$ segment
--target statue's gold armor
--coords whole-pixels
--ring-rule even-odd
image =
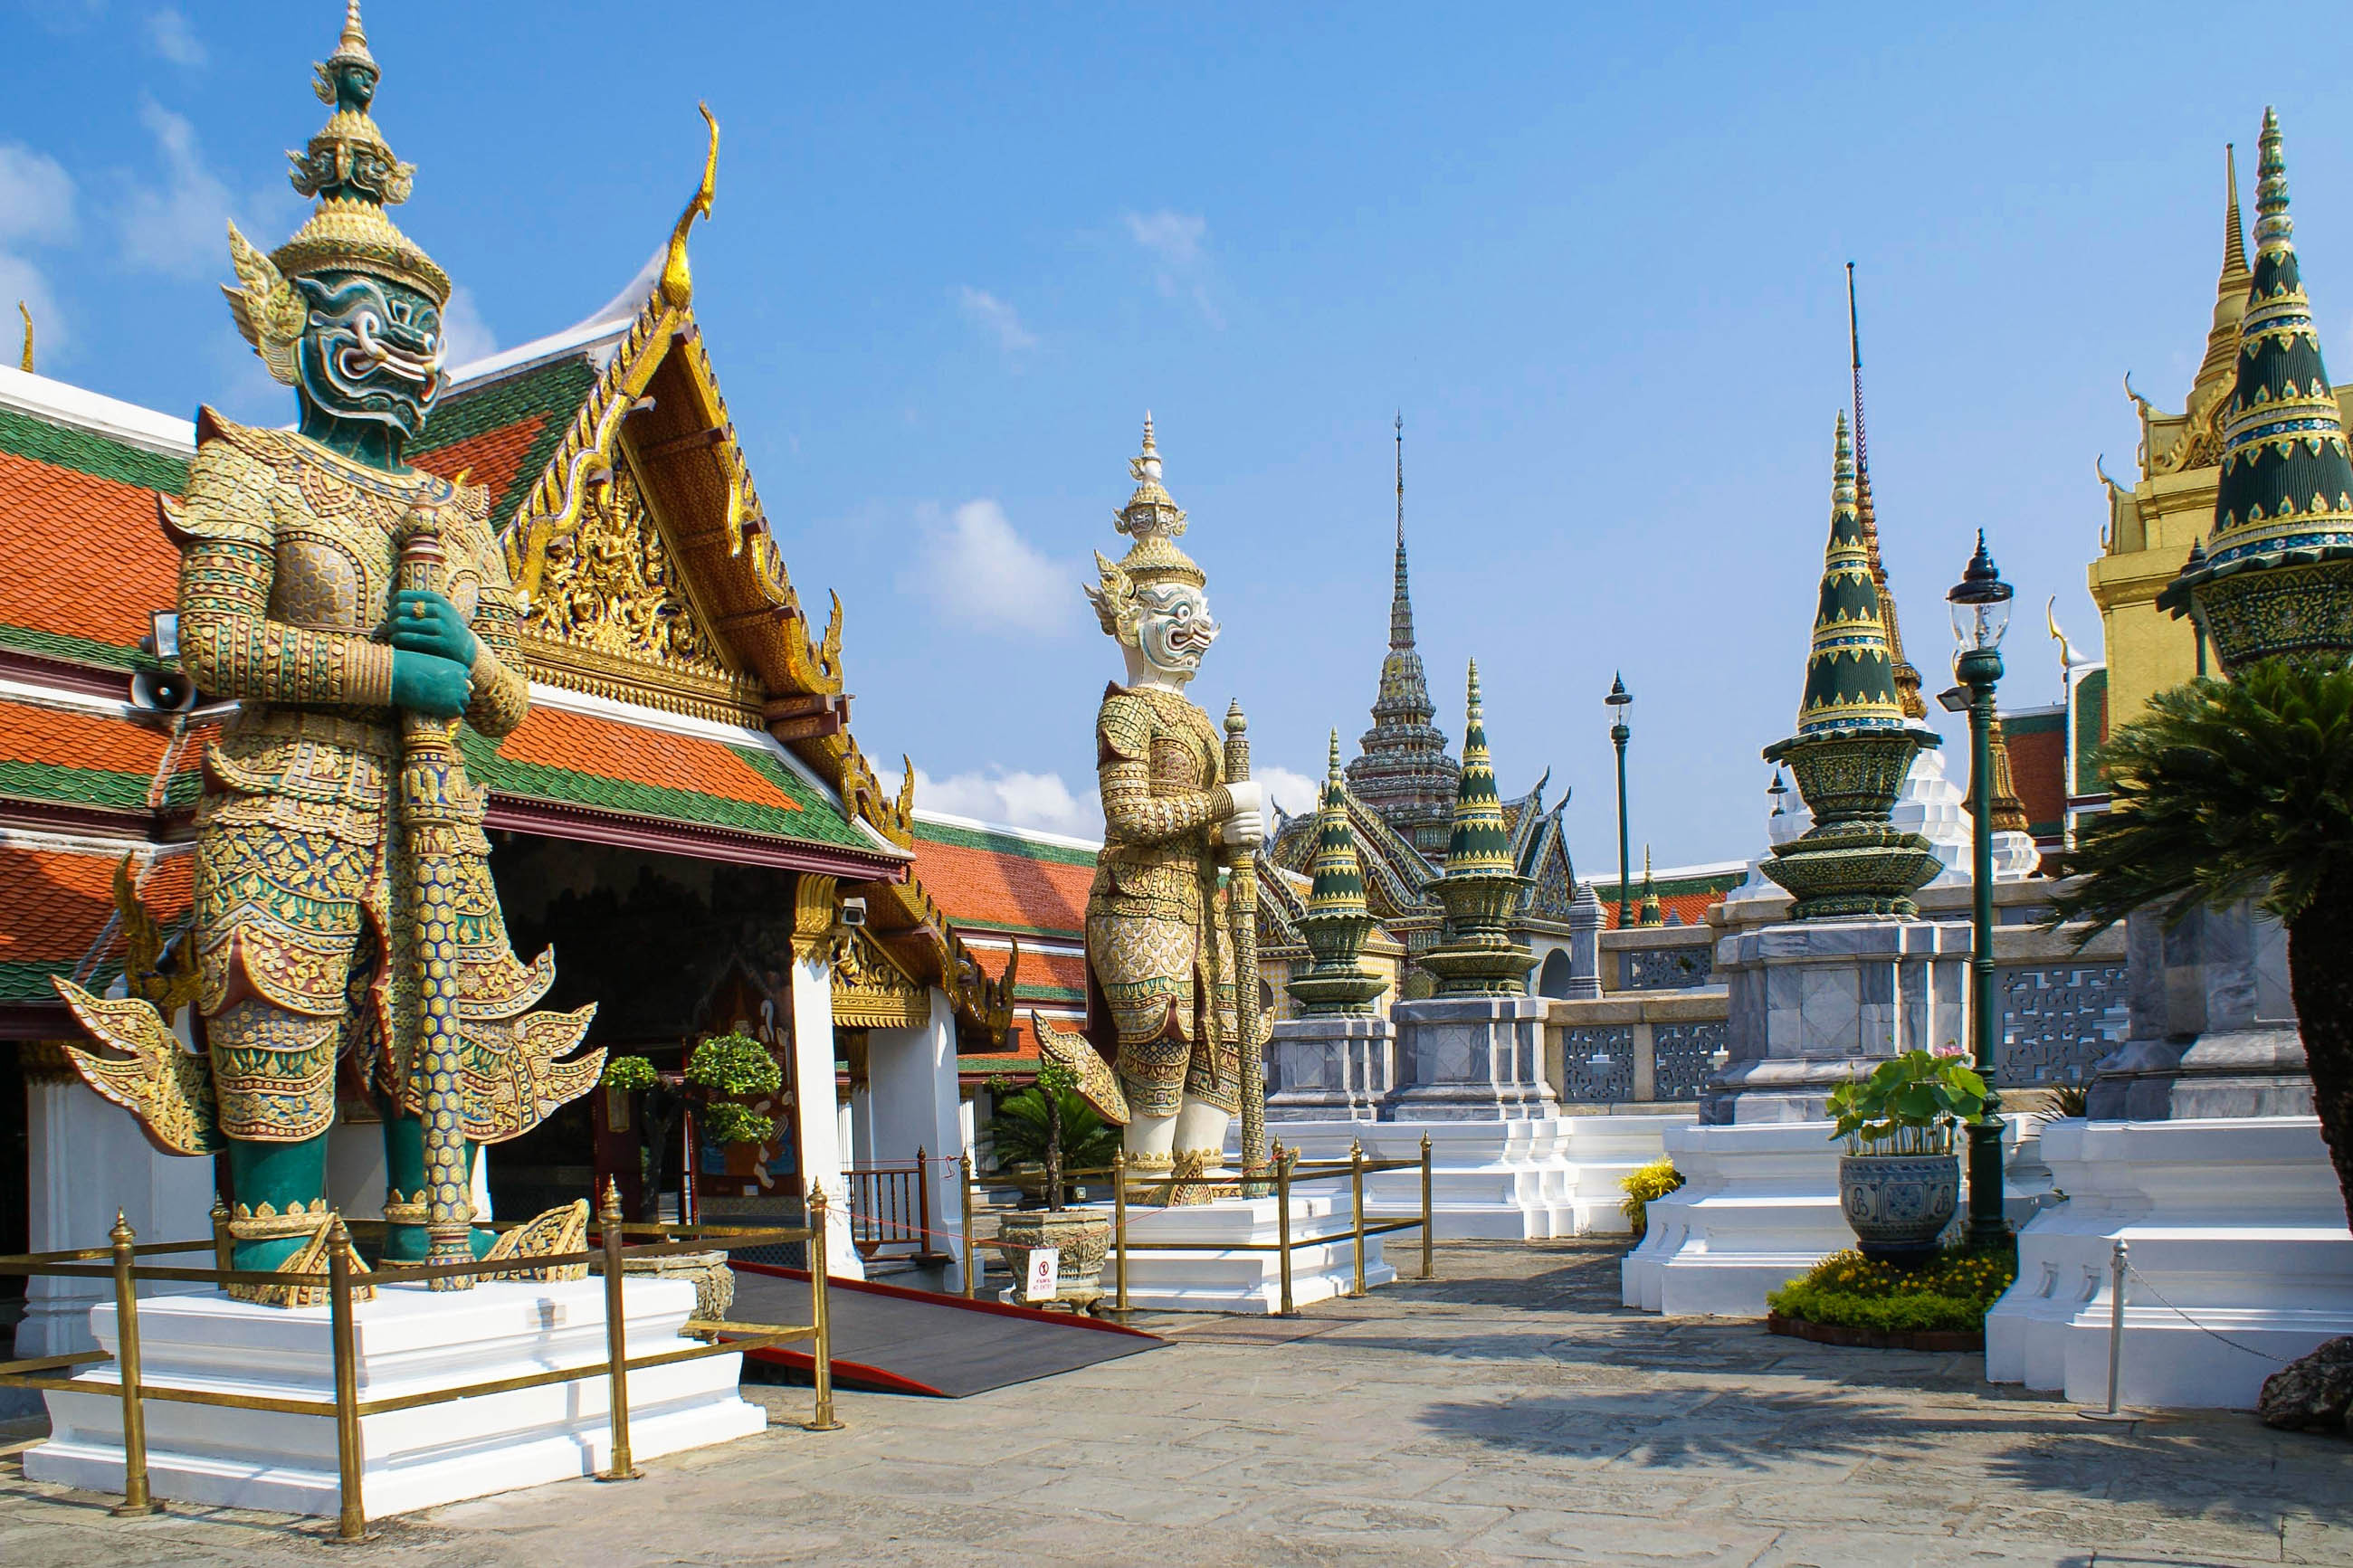
[[[207,754],[197,818],[195,953],[222,1132],[233,1139],[292,1143],[322,1132],[333,1118],[335,1062],[348,1050],[388,1089],[407,1089],[405,921],[395,907],[408,896],[389,798],[400,746],[397,715],[390,706],[393,650],[376,637],[388,617],[401,525],[417,508],[437,511],[448,562],[446,591],[479,639],[466,721],[493,739],[520,724],[528,706],[512,590],[486,521],[487,492],[426,474],[394,475],[353,462],[295,433],[237,426],[206,410],[175,533],[184,551],[178,601],[181,660],[201,690],[239,700],[242,707]],[[470,886],[459,905],[469,996],[510,997],[532,989],[533,974],[513,961],[489,881],[480,796],[470,803]]]
[[[1234,958],[1219,878],[1219,828],[1234,808],[1223,778],[1221,737],[1203,710],[1173,691],[1112,685],[1105,692],[1097,721],[1098,764],[1106,837],[1086,909],[1089,966],[1116,1032],[1116,1069],[1133,1112],[1143,1117],[1174,1116],[1187,1095],[1231,1113],[1238,1106],[1239,1062]]]

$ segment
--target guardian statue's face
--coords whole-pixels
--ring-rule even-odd
[[[1138,590],[1137,647],[1147,663],[1158,673],[1179,682],[1189,680],[1220,628],[1210,616],[1205,592],[1183,584],[1157,584]]]
[[[384,423],[412,439],[419,435],[444,384],[447,347],[438,307],[425,294],[403,285],[360,273],[326,271],[292,279],[309,310],[297,357],[298,384],[303,398],[337,418]]]

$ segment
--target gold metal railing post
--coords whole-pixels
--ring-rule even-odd
[[[1367,1293],[1365,1245],[1364,1184],[1364,1154],[1360,1140],[1352,1140],[1350,1153],[1350,1172],[1352,1200],[1352,1223],[1354,1253],[1352,1297],[1361,1298]]]
[[[229,1227],[230,1211],[225,1200],[216,1197],[210,1212],[215,1268],[223,1272],[228,1271],[232,1267],[233,1239]]]
[[[117,1363],[120,1375],[125,1467],[124,1500],[111,1511],[123,1516],[153,1514],[161,1510],[150,1497],[143,1411],[136,1290],[132,1274],[135,1234],[121,1209],[111,1234],[118,1335]]]
[[[1430,1136],[1425,1131],[1420,1142],[1422,1268],[1420,1277],[1423,1280],[1434,1279],[1433,1211],[1433,1160]]]
[[[829,1256],[827,1235],[828,1202],[821,1184],[812,1180],[807,1207],[808,1228],[808,1266],[812,1292],[814,1410],[806,1429],[816,1432],[840,1430],[842,1425],[835,1416],[831,1373],[828,1294]]]
[[[1123,1314],[1130,1310],[1128,1278],[1126,1160],[1124,1150],[1114,1153],[1113,1163],[1113,1179],[1114,1189],[1114,1225],[1115,1310]]]
[[[916,1158],[915,1182],[917,1186],[918,1225],[917,1245],[919,1253],[929,1256],[934,1252],[932,1236],[932,1210],[928,1174],[928,1160],[926,1147],[919,1144]]]
[[[1291,1190],[1292,1168],[1296,1157],[1284,1150],[1277,1141],[1271,1146],[1278,1208],[1278,1247],[1280,1261],[1280,1316],[1294,1316],[1291,1219]]]
[[[329,1288],[339,1475],[339,1541],[358,1542],[366,1538],[364,1496],[351,1260],[352,1246],[346,1226],[339,1213],[331,1221],[329,1235]]]
[[[976,1287],[976,1255],[974,1236],[974,1212],[975,1184],[972,1155],[967,1149],[960,1157],[960,1173],[962,1184],[961,1217],[964,1260],[963,1295],[967,1300],[975,1298]]]
[[[605,1275],[609,1415],[611,1454],[608,1470],[598,1477],[601,1481],[638,1479],[639,1473],[634,1466],[629,1443],[624,1289],[625,1258],[624,1219],[617,1179],[609,1177],[599,1212]]]

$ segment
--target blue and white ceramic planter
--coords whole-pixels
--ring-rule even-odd
[[[1960,1175],[1958,1154],[1948,1152],[1938,1154],[1869,1154],[1842,1156],[1839,1168],[1842,1209],[1865,1257],[1877,1261],[1905,1262],[1926,1258],[1936,1251],[1938,1238],[1957,1212]]]

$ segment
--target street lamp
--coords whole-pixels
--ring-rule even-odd
[[[2007,626],[2014,589],[2000,578],[1980,529],[1976,550],[1960,581],[1947,595],[1957,647],[1954,660],[1955,676],[1966,689],[1971,741],[1971,808],[1973,818],[1973,933],[1971,957],[1974,1066],[1988,1086],[1983,1119],[1969,1130],[1970,1241],[1982,1247],[1999,1243],[2008,1232],[2003,1214],[2001,1132],[1997,1089],[1999,1032],[1993,956],[1991,733],[1995,721],[1995,688],[2004,669],[1998,647]]]
[[[1612,720],[1609,735],[1616,751],[1617,774],[1617,795],[1620,859],[1620,877],[1618,926],[1622,930],[1630,924],[1630,841],[1628,825],[1626,778],[1626,753],[1630,733],[1630,714],[1633,699],[1623,684],[1621,671],[1613,676],[1613,685],[1605,700]]]

